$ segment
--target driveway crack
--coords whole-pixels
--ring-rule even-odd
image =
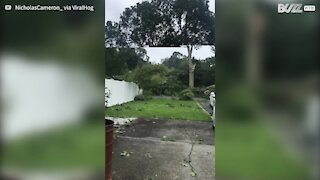
[[[194,135],[190,135],[192,136],[189,135],[191,141],[191,148],[188,155],[188,160],[187,158],[186,162],[189,166],[191,171],[190,175],[196,179],[197,180],[199,180],[198,177],[197,173],[193,165],[192,164],[192,154],[194,149],[195,143],[195,141],[193,137],[197,136],[196,135],[195,131],[194,133],[193,131]],[[187,132],[186,130],[187,134],[190,134]]]

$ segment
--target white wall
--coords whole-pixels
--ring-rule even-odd
[[[26,56],[13,54],[4,54],[0,56],[0,77],[1,87],[0,96],[1,106],[5,110],[1,112],[1,137],[6,141],[15,139],[29,135],[39,133],[44,133],[53,129],[58,129],[71,124],[77,123],[86,118],[86,113],[101,104],[101,96],[103,92],[92,74],[87,73],[86,69],[72,67],[57,63],[53,60],[49,59],[30,59]]]
[[[141,94],[142,92],[143,91],[139,89],[138,85],[132,82],[121,81],[110,79],[105,79],[105,86],[110,92],[110,97],[108,98],[108,102],[107,106],[109,107],[115,105],[124,103],[129,102],[134,100],[135,96]]]

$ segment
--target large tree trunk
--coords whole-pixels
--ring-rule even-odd
[[[192,55],[193,47],[192,45],[188,45],[187,47],[188,53],[189,69],[189,88],[194,88],[194,74],[195,66],[192,61]]]

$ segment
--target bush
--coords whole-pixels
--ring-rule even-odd
[[[142,95],[139,95],[135,96],[134,100],[137,101],[144,101],[146,99],[144,95],[140,94]]]
[[[179,99],[182,100],[192,100],[194,96],[194,94],[191,89],[186,89],[182,91],[181,91],[179,95]]]
[[[208,90],[211,92],[215,92],[216,90],[215,85],[210,85],[212,86],[208,86],[207,89]]]
[[[147,95],[142,94],[140,95],[135,96],[134,100],[137,101],[143,101],[152,99],[152,97],[151,96],[147,96]]]
[[[205,94],[206,88],[195,88],[194,87],[193,92],[196,98],[197,97],[203,98],[207,98],[209,97]]]
[[[220,114],[225,118],[237,121],[244,121],[253,120],[258,118],[259,110],[259,102],[258,98],[256,94],[252,89],[245,87],[240,87],[234,86],[233,88],[227,91],[222,93],[220,97],[222,99],[220,104],[219,105],[221,112]]]
[[[211,92],[216,92],[216,90],[215,85],[211,85],[211,86],[206,87],[206,90],[204,92],[205,97],[208,97],[209,96]]]
[[[146,96],[150,97],[154,95],[154,93],[152,91],[148,90],[143,90],[143,95]]]

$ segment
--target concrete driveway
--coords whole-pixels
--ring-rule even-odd
[[[168,120],[157,120],[137,119],[131,123],[115,129],[115,140],[113,146],[113,180],[191,180],[195,179],[202,180],[213,180],[215,174],[214,157],[215,153],[214,146],[214,133],[212,129],[211,122]]]
[[[209,97],[208,99],[200,98],[195,98],[195,99],[200,105],[203,109],[211,115],[212,115],[212,107],[210,105]]]

